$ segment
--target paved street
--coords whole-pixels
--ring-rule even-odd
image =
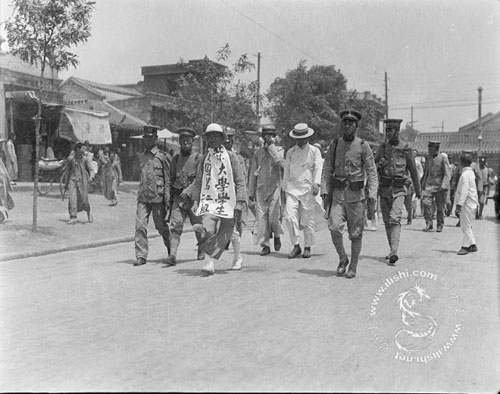
[[[334,276],[337,260],[327,229],[319,231],[311,259],[286,259],[290,244],[286,237],[281,253],[262,258],[247,229],[242,244],[245,265],[241,272],[228,271],[233,254],[231,249],[223,255],[212,277],[200,278],[201,262],[195,260],[194,233],[185,233],[179,252],[180,264],[167,269],[161,262],[165,252],[159,237],[150,241],[151,251],[147,266],[133,267],[133,242],[121,243],[102,247],[10,261],[0,262],[0,391],[277,391],[497,392],[500,387],[500,369],[498,240],[500,235],[500,224],[493,220],[493,206],[488,203],[485,220],[473,222],[479,253],[463,256],[455,255],[461,244],[461,233],[454,218],[447,218],[444,233],[422,233],[423,219],[417,219],[412,226],[403,225],[401,259],[394,268],[386,265],[384,257],[388,249],[381,223],[377,232],[366,232],[357,279],[350,280]],[[415,297],[415,286],[425,289],[428,299]],[[403,344],[408,350],[410,339],[416,351],[403,352],[396,344]],[[408,355],[432,355],[417,361]],[[424,322],[434,324],[431,336]],[[411,303],[400,303],[401,294]],[[402,321],[413,310],[413,319]],[[401,279],[389,283],[397,274]]]

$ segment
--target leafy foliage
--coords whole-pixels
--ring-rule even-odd
[[[90,36],[90,18],[94,3],[88,0],[13,0],[14,14],[6,23],[7,37],[11,52],[25,62],[40,67],[40,83],[38,89],[38,107],[35,119],[35,167],[33,199],[33,220],[32,231],[37,232],[37,191],[38,186],[40,134],[42,110],[42,93],[44,89],[44,74],[46,66],[56,71],[67,69],[71,66],[76,67],[78,62],[75,54],[68,50],[73,46],[86,41]]]
[[[347,79],[333,66],[313,66],[308,70],[305,61],[301,61],[296,69],[288,71],[284,78],[277,77],[270,87],[267,97],[269,101],[269,106],[267,112],[275,124],[278,130],[284,131],[283,135],[287,136],[287,131],[292,129],[296,123],[305,122],[315,130],[315,139],[331,140],[333,130],[337,129],[339,124],[339,112],[343,107],[344,98],[346,94]]]
[[[371,101],[366,99],[355,91],[346,91],[347,80],[343,74],[332,65],[328,66],[320,66],[316,65],[308,69],[305,61],[301,61],[296,68],[287,72],[284,78],[276,78],[272,84],[267,95],[269,102],[267,113],[283,136],[288,140],[288,132],[296,123],[305,122],[316,131],[312,140],[320,142],[323,146],[328,144],[334,138],[339,136],[340,130],[340,111],[346,108],[354,108],[361,112],[363,116],[358,129],[358,136],[370,141],[380,141],[380,136],[376,124],[381,116]]]
[[[240,130],[246,130],[255,127],[256,116],[252,105],[256,99],[256,82],[247,83],[239,79],[240,75],[254,70],[255,66],[248,58],[246,54],[240,56],[235,64],[230,68],[220,63],[227,61],[231,52],[228,43],[218,51],[215,62],[210,60],[206,55],[202,61],[185,63],[181,58],[178,64],[185,68],[188,72],[181,75],[176,82],[178,87],[176,95],[183,100],[181,111],[185,116],[178,118],[176,122],[185,124],[186,120],[199,130],[203,130],[208,123],[215,122]]]
[[[38,66],[43,70],[48,66],[58,71],[67,69],[71,66],[75,67],[78,63],[76,54],[70,52],[69,48],[80,43],[87,41],[90,36],[90,16],[94,3],[87,0],[13,0],[15,15],[6,22],[7,37],[9,46],[13,54],[17,56],[26,63]]]
[[[420,133],[421,132],[413,128],[410,124],[406,124],[406,127],[400,131],[400,136],[401,140],[407,143],[414,143],[417,137]]]

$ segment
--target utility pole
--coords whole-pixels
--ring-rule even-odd
[[[257,131],[259,131],[260,127],[260,64],[261,56],[260,52],[258,52],[257,59],[257,92],[256,105]]]
[[[385,74],[385,113],[387,119],[389,116],[388,98],[388,85],[387,72],[383,73]]]
[[[478,128],[479,126],[478,145],[478,160],[480,159],[479,158],[482,154],[482,114],[481,110],[482,100],[482,87],[478,87],[478,119],[479,123]]]
[[[413,106],[411,106],[411,120],[410,122],[406,122],[410,124],[412,128],[414,128],[413,125],[413,124],[418,122],[416,119],[414,122],[413,118],[414,120],[413,113]]]
[[[440,129],[442,134],[444,131],[444,121],[442,121],[441,126],[434,126],[430,128],[436,129]]]

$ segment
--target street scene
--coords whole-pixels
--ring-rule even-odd
[[[262,257],[252,243],[250,230],[245,227],[242,239],[243,269],[231,272],[232,249],[225,253],[213,276],[202,278],[200,271],[203,262],[196,260],[195,236],[191,231],[182,236],[177,267],[166,267],[164,246],[158,236],[150,241],[151,254],[146,265],[134,268],[134,247],[131,241],[0,262],[2,341],[1,356],[1,391],[291,391],[494,392],[499,384],[500,341],[498,335],[498,251],[499,227],[493,216],[493,206],[488,203],[483,220],[473,222],[480,252],[466,256],[455,255],[460,237],[455,218],[446,218],[443,233],[423,233],[424,220],[419,217],[410,225],[403,225],[402,242],[405,247],[396,266],[390,267],[384,258],[387,248],[383,227],[366,232],[357,277],[352,281],[334,274],[338,262],[327,228],[317,232],[311,258],[288,259],[285,251]],[[435,274],[441,284],[433,287],[428,278],[422,276],[421,283],[431,298],[427,306],[418,310],[431,314],[438,325],[438,332],[426,353],[438,352],[447,342],[452,346],[437,359],[410,362],[398,358],[393,336],[404,327],[398,305],[398,295],[415,285],[411,278],[394,284],[394,292],[381,295],[377,307],[381,316],[373,315],[374,298],[389,277],[414,270]],[[24,250],[49,250],[57,239],[64,239],[70,247],[69,237],[56,236],[58,226],[67,228],[62,214],[52,217],[47,213],[39,219],[47,224],[43,247],[28,239]],[[127,237],[133,230],[132,214],[120,216],[125,233],[117,226],[100,240]],[[79,243],[83,246],[92,236],[85,231],[91,226],[82,220]],[[8,221],[2,228],[2,241],[14,231],[9,226],[19,227]],[[17,201],[30,201],[30,192],[16,192]],[[101,196],[90,196],[98,214]],[[461,327],[454,342],[450,342],[457,321]],[[54,199],[53,207],[62,204]]]
[[[0,4],[0,392],[443,392],[500,393],[500,269],[500,56],[500,3],[493,0],[419,2],[212,0],[169,1],[137,0],[13,0]]]

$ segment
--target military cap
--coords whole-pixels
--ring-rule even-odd
[[[266,125],[262,126],[262,134],[276,134],[276,129],[274,125]]]
[[[179,134],[179,136],[183,135],[187,135],[193,137],[193,139],[196,135],[196,134],[195,130],[189,127],[181,127],[175,131],[177,132],[175,133]]]
[[[230,127],[226,127],[225,130],[226,137],[227,136],[234,136],[235,134],[235,129]]]
[[[346,119],[350,119],[355,121],[358,122],[362,119],[362,116],[360,112],[356,110],[352,109],[348,109],[340,111],[340,116],[342,120]]]
[[[157,137],[157,133],[160,128],[158,126],[150,125],[145,125],[143,128],[143,136],[146,137]]]
[[[487,156],[483,155],[480,155],[479,157],[479,161],[487,161]]]
[[[299,123],[294,126],[294,129],[289,132],[289,136],[296,139],[302,139],[307,138],[313,135],[314,134],[314,130],[313,129],[308,127],[309,126],[305,123]]]
[[[435,146],[439,147],[441,143],[441,141],[428,141],[428,146]]]
[[[473,153],[473,151],[471,151],[463,150],[460,156],[460,159],[463,160],[472,161]]]
[[[402,119],[384,119],[384,123],[388,126],[395,126],[400,127],[401,122],[402,124]]]
[[[212,123],[208,125],[205,131],[205,133],[213,132],[217,132],[223,134],[224,132],[221,125],[220,125],[216,123]]]

